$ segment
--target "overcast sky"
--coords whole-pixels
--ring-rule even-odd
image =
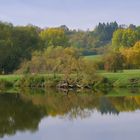
[[[83,29],[91,29],[95,27],[99,22],[105,22],[116,21],[121,24],[128,24],[132,23],[138,25],[140,25],[140,0],[0,0],[0,20],[5,21],[11,22],[15,25],[25,25],[30,23],[39,26],[44,27],[48,27],[64,25],[64,24],[73,29],[73,28],[78,29],[78,28]]]

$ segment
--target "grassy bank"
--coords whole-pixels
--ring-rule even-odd
[[[54,79],[54,75],[50,74],[51,75],[45,74],[41,74],[39,75],[25,75],[27,76],[19,75],[1,75],[0,78],[0,89],[7,87],[13,87],[17,86],[28,87],[48,87],[46,86],[52,87],[56,86],[62,79],[62,75],[57,75]],[[107,85],[114,87],[140,87],[140,70],[124,70],[124,71],[116,73],[112,73],[103,71],[99,71],[98,74],[99,75],[105,78],[102,78],[107,80],[98,81],[96,81],[100,83],[96,84],[94,85],[98,87],[102,87],[102,86],[99,86],[104,84],[106,86],[103,86],[104,87],[109,86]],[[110,84],[105,84],[108,83]]]
[[[23,77],[21,76],[23,75],[14,75],[10,74],[12,75],[0,75],[0,80],[5,80],[6,81],[13,82],[18,80]]]
[[[20,80],[22,76],[20,75],[0,75],[0,91],[4,90],[8,88],[12,88],[11,87],[13,88],[16,82]]]
[[[31,87],[41,88],[39,87],[43,88],[49,86],[47,87],[52,87],[56,86],[56,84],[60,81],[62,76],[57,74],[55,78],[53,74],[45,74],[31,75],[27,74],[29,75],[0,75],[0,90],[2,90],[8,88],[19,87],[23,88],[24,87],[29,87],[33,88]]]
[[[113,86],[114,87],[140,87],[140,70],[124,70],[124,71],[116,73],[114,73],[101,71],[98,73],[104,77],[106,77]]]

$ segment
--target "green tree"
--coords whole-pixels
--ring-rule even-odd
[[[1,54],[0,63],[0,71],[5,71],[5,73],[13,72],[14,70],[18,68],[20,64],[24,59],[28,59],[28,61],[31,57],[31,55],[32,51],[38,48],[39,37],[38,34],[38,28],[37,28],[33,26],[18,27],[14,27],[10,24],[2,23],[0,23],[0,56]]]
[[[112,44],[115,48],[126,47],[131,47],[140,39],[136,30],[130,29],[118,29],[118,30],[114,32],[112,40]]]
[[[42,41],[43,46],[45,47],[52,46],[56,46],[54,47],[59,46],[61,46],[66,47],[68,44],[68,38],[66,36],[64,29],[60,28],[50,28],[46,29],[42,31],[41,30],[40,37]]]
[[[123,55],[119,52],[110,52],[110,53],[106,55],[104,59],[105,63],[104,64],[105,70],[115,72],[124,70],[123,69],[124,59]]]

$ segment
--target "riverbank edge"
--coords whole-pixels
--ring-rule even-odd
[[[119,75],[118,78],[114,72],[114,78],[112,75],[112,77],[101,75],[99,79],[95,80],[94,79],[94,84],[90,85],[86,85],[71,83],[69,84],[65,82],[64,81],[61,75],[55,76],[55,77],[51,75],[52,76],[48,75],[10,75],[0,76],[0,90],[5,88],[12,87],[20,87],[24,88],[25,87],[29,87],[33,88],[34,87],[39,88],[37,87],[45,88],[50,87],[67,88],[102,88],[115,87],[119,88],[136,87],[140,87],[140,76],[138,75],[137,77],[132,75],[125,77],[127,76],[120,77]]]

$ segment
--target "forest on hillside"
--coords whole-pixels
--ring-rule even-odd
[[[49,72],[58,73],[64,73],[66,70],[68,75],[69,73],[81,71],[85,67],[94,67],[94,69],[98,69],[117,72],[116,71],[124,69],[135,69],[140,67],[140,61],[139,63],[140,55],[140,26],[136,26],[132,24],[128,26],[124,25],[120,25],[116,22],[106,23],[100,23],[92,30],[82,31],[84,30],[70,30],[65,24],[59,27],[51,28],[41,28],[33,25],[21,26],[14,26],[13,24],[5,22],[0,22],[0,73],[4,74],[16,72],[23,73],[44,73]],[[89,60],[84,58],[86,56],[92,56],[100,55],[101,59],[94,61]]]

